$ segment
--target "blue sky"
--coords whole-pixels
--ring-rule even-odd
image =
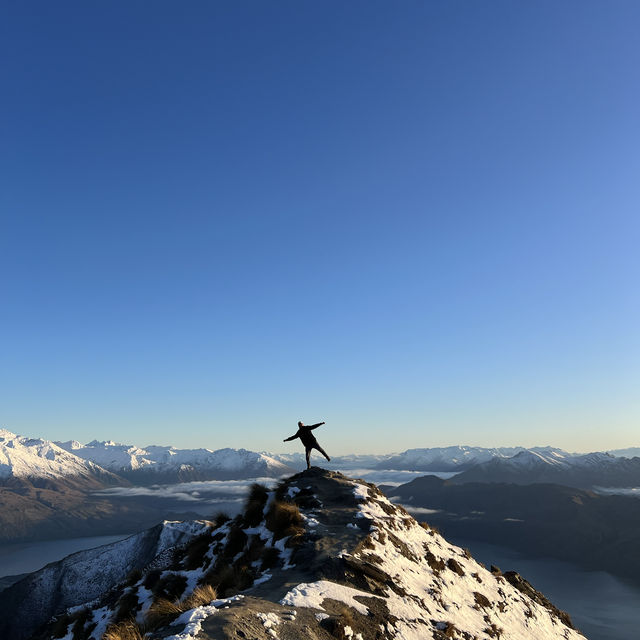
[[[17,432],[57,439],[114,439],[127,442],[289,451],[296,421],[327,421],[319,439],[330,453],[395,451],[419,446],[550,444],[578,451],[638,445],[640,358],[639,244],[640,162],[640,45],[637,38],[638,2],[470,2],[210,2],[10,3],[1,8],[0,283],[0,423]]]

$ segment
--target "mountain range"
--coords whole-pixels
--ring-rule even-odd
[[[509,458],[495,457],[488,461],[474,465],[452,478],[452,482],[460,484],[472,482],[529,484],[538,483],[552,483],[575,487],[590,489],[597,487],[634,487],[640,485],[640,458],[615,457],[611,454],[599,452],[587,454],[567,454],[559,450],[549,450],[533,449],[520,452]]]
[[[259,477],[278,477],[291,473],[295,470],[267,454],[240,449],[227,448],[214,450],[204,448],[194,449],[181,449],[165,446],[148,446],[143,448],[109,441],[93,441],[83,445],[77,441],[57,442],[55,444],[69,453],[84,460],[98,465],[138,485],[206,480],[226,480]]]
[[[419,524],[401,507],[393,504],[373,485],[333,472],[314,468],[288,478],[273,490],[255,484],[247,498],[245,510],[234,519],[219,517],[215,522],[165,523],[150,532],[104,547],[76,554],[30,575],[0,593],[0,637],[16,640],[52,640],[56,638],[146,638],[289,640],[304,638],[311,640],[469,640],[487,638],[506,640],[585,640],[568,617],[517,573],[486,569],[466,551],[451,544],[429,525]]]
[[[0,542],[20,541],[128,533],[155,524],[163,519],[210,514],[223,498],[212,496],[209,485],[182,487],[181,483],[239,480],[281,477],[306,466],[300,454],[267,454],[238,449],[181,449],[163,446],[140,447],[107,441],[82,444],[76,441],[56,442],[22,436],[0,429]],[[483,482],[524,484],[546,482],[590,489],[597,487],[640,487],[640,458],[616,457],[607,453],[572,454],[553,447],[519,448],[489,448],[457,446],[431,449],[412,449],[396,455],[354,455],[332,458],[331,467],[356,473],[369,469],[390,480],[392,474],[381,473],[385,468],[402,469],[415,473],[446,470],[456,474],[451,483]],[[175,487],[170,491],[157,491],[158,485]],[[156,497],[170,494],[170,499]]]

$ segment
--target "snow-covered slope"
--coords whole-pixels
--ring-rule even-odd
[[[14,478],[34,480],[41,479],[54,481],[72,478],[79,480],[83,479],[117,484],[119,480],[96,464],[90,461],[85,460],[67,451],[50,441],[23,437],[4,429],[0,429],[0,482]]]
[[[144,626],[150,637],[190,640],[251,638],[255,640],[291,639],[328,640],[339,638],[351,640],[488,640],[579,640],[584,638],[572,626],[569,616],[559,611],[517,573],[492,573],[471,558],[468,552],[451,544],[427,525],[420,525],[401,507],[390,503],[375,486],[328,471],[313,468],[284,481],[276,490],[253,489],[245,513],[231,521],[221,521],[195,533],[188,545],[174,548],[170,563],[155,561],[104,595],[58,614],[57,620],[37,637],[44,639],[73,636],[99,640],[106,629],[115,625]],[[197,590],[211,584],[218,592]],[[101,551],[95,550],[95,560],[98,564]]]
[[[37,627],[59,611],[101,596],[115,585],[125,580],[131,572],[145,567],[163,570],[170,566],[173,548],[187,542],[208,529],[212,524],[205,521],[166,522],[120,541],[93,549],[78,552],[27,576],[0,595],[0,612],[4,625],[0,620],[0,638],[28,638]]]
[[[242,449],[178,449],[173,447],[157,446],[140,447],[107,441],[99,442],[95,440],[84,445],[76,441],[60,442],[59,446],[79,457],[98,464],[132,481],[139,483],[156,483],[195,480],[216,480],[258,477],[278,477],[294,471],[285,464],[267,455]]]

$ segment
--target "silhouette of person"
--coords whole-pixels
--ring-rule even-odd
[[[322,422],[308,426],[299,421],[297,433],[290,437],[283,440],[285,442],[300,438],[303,445],[305,446],[307,469],[310,469],[310,455],[312,449],[317,449],[330,462],[330,458],[324,450],[319,444],[311,431],[326,423]]]

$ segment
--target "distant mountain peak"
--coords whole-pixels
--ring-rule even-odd
[[[71,478],[78,479],[85,478],[94,480],[112,476],[98,465],[90,461],[85,460],[64,449],[53,442],[44,439],[21,436],[4,429],[0,433],[0,478],[48,479],[55,480]]]

